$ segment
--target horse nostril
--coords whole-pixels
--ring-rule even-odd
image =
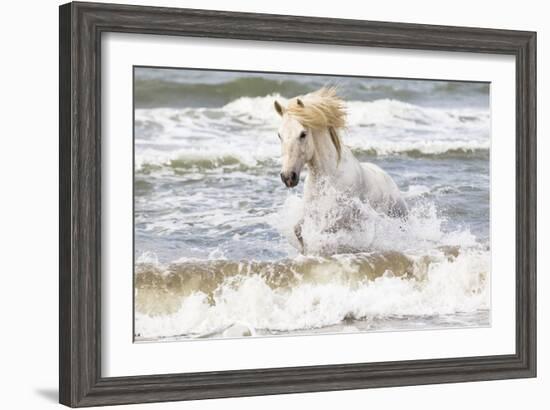
[[[288,187],[293,187],[297,185],[299,177],[297,173],[295,172],[288,172],[290,173],[281,172],[280,175],[282,182]]]

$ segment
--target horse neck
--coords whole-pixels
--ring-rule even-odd
[[[334,175],[336,173],[338,162],[338,155],[335,147],[330,137],[328,129],[324,129],[322,130],[314,130],[312,137],[314,141],[315,148],[314,155],[308,165],[313,176],[317,176],[321,177]]]

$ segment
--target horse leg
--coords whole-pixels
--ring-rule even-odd
[[[304,243],[302,233],[303,220],[302,219],[299,223],[294,226],[294,232],[300,244],[301,249],[301,253],[304,253],[305,251]]]
[[[400,219],[401,223],[399,227],[400,231],[405,231],[405,225],[408,220],[408,208],[404,200],[400,198],[397,202],[392,205],[389,210],[388,215],[393,218]]]
[[[399,198],[399,199],[392,203],[390,207],[389,206],[388,214],[389,216],[395,218],[399,218],[405,221],[407,220],[408,214],[408,208],[405,202],[402,198]]]

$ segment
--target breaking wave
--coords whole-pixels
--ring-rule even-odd
[[[154,254],[143,254],[137,261],[135,274],[136,340],[247,336],[286,333],[303,333],[346,323],[376,328],[377,319],[390,315],[398,320],[403,317],[420,319],[436,315],[442,319],[445,315],[473,317],[476,325],[489,324],[490,288],[490,253],[487,244],[479,243],[467,229],[444,232],[441,219],[432,205],[424,204],[413,208],[406,222],[371,213],[350,230],[331,234],[323,230],[323,224],[315,224],[304,232],[304,240],[311,244],[307,254],[276,260],[230,260],[223,258],[223,252],[214,253],[207,259],[184,258],[168,263],[159,263]],[[288,241],[298,247],[293,225],[303,216],[301,197],[290,195],[280,211],[266,217],[267,221],[276,227]],[[421,187],[412,191],[410,195],[422,195]],[[453,320],[439,327],[458,325]],[[328,221],[339,216],[324,214]],[[343,253],[346,248],[353,249],[353,253]],[[407,328],[406,320],[400,326]]]
[[[351,100],[372,101],[383,98],[391,98],[412,103],[425,101],[430,98],[439,101],[444,101],[451,95],[453,99],[468,98],[473,101],[488,94],[489,83],[476,83],[400,80],[363,78],[359,86],[355,80],[340,77],[320,76],[322,77],[309,76],[298,78],[294,76],[271,74],[267,75],[251,73],[242,74],[228,72],[221,74],[218,80],[207,79],[208,75],[201,75],[200,71],[193,73],[185,70],[163,70],[155,74],[149,71],[149,75],[136,75],[134,93],[136,106],[140,108],[169,107],[220,107],[240,97],[259,97],[280,92],[285,97],[291,97],[313,91],[327,84],[337,84],[340,90]],[[189,81],[192,74],[196,77],[194,81]],[[172,74],[172,78],[166,75],[168,71]]]
[[[279,179],[281,147],[276,131],[280,123],[272,102],[311,91],[332,80],[325,76],[304,76],[176,70],[135,69],[135,200],[135,340],[140,342],[194,338],[228,337],[483,326],[490,326],[490,282],[489,199],[490,187],[489,162],[491,122],[488,84],[406,80],[342,78],[336,83],[348,102],[347,126],[340,134],[359,161],[376,163],[389,173],[401,189],[410,209],[406,220],[389,218],[350,198],[325,195],[313,213],[305,211],[301,194],[303,185],[287,191]],[[294,228],[302,221],[303,249]],[[334,201],[348,205],[336,207]]]
[[[294,260],[276,262],[186,261],[165,266],[138,264],[136,274],[136,340],[143,340],[160,338],[232,336],[227,330],[238,325],[247,329],[240,336],[318,329],[348,321],[376,321],[377,317],[390,315],[418,317],[461,313],[472,314],[489,309],[489,258],[484,250],[460,251],[448,248],[435,251],[428,255],[416,256],[395,252],[373,254],[369,253],[328,257],[301,257]]]
[[[264,97],[241,97],[219,108],[170,108],[138,109],[135,114],[136,126],[140,131],[140,138],[135,141],[140,148],[136,156],[136,172],[147,172],[164,168],[189,169],[236,168],[240,170],[277,162],[281,149],[275,135],[279,120],[273,109],[273,100],[282,98],[279,94]],[[350,112],[347,129],[343,134],[344,142],[358,155],[366,158],[379,156],[400,155],[416,158],[421,157],[438,159],[445,158],[488,158],[490,146],[488,136],[490,113],[483,109],[464,109],[426,108],[394,100],[383,99],[371,102],[352,101],[348,104]],[[199,139],[203,141],[199,148],[193,143]],[[231,144],[226,143],[231,137]]]

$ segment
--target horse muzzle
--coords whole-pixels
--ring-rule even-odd
[[[293,171],[289,172],[281,172],[280,175],[282,181],[285,185],[285,186],[289,188],[294,187],[298,185],[299,179],[299,174]]]

